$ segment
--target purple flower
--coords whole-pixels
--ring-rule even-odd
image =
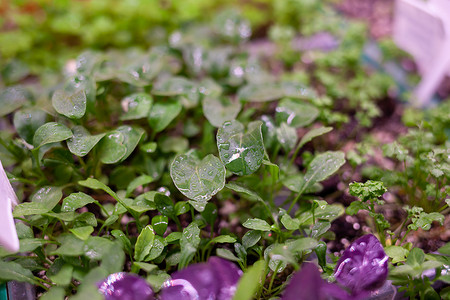
[[[216,257],[211,257],[207,263],[202,263],[191,265],[184,269],[172,274],[172,278],[165,283],[161,293],[161,300],[175,300],[208,299],[227,300],[232,299],[242,272],[237,266],[229,261]]]
[[[155,299],[154,294],[151,288],[147,282],[142,278],[136,275],[129,274],[122,272],[109,275],[106,279],[102,281],[97,283],[100,293],[104,295],[105,300],[151,300]]]
[[[348,293],[335,284],[327,282],[321,278],[320,273],[316,265],[312,263],[305,263],[302,267],[301,271],[298,272],[292,277],[283,294],[282,300],[308,300],[312,299],[323,300],[333,299],[340,300],[351,299]]]
[[[379,241],[374,235],[368,234],[354,241],[344,252],[336,266],[335,277],[338,283],[350,289],[353,295],[371,291],[382,286],[386,280],[388,273],[388,257]]]

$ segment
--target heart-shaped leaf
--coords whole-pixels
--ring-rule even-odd
[[[36,149],[44,145],[57,142],[63,141],[72,137],[72,133],[69,128],[61,124],[54,122],[49,122],[39,127],[36,131],[33,138],[33,144]]]
[[[74,93],[70,93],[64,90],[58,90],[53,93],[52,99],[52,104],[56,111],[60,114],[72,119],[78,119],[84,116],[86,109],[86,95],[84,90],[78,90]]]
[[[261,131],[262,121],[257,121],[249,123],[247,132],[244,132],[244,126],[238,121],[234,120],[225,122],[219,129],[217,133],[217,145],[222,162],[224,163],[228,170],[240,176],[254,173],[261,166],[265,151]]]
[[[145,131],[141,128],[136,128],[126,125],[124,125],[109,133],[103,138],[99,144],[99,153],[100,159],[103,163],[108,164],[113,164],[125,160],[133,151],[136,147]]]
[[[32,144],[34,135],[36,130],[45,123],[46,118],[47,114],[42,110],[34,108],[26,108],[15,112],[13,122],[17,132],[21,138],[23,138],[27,143]]]
[[[125,112],[126,113],[119,118],[122,120],[132,120],[144,118],[148,117],[153,102],[153,98],[149,95],[145,93],[135,93],[124,98],[121,102],[122,107]]]
[[[219,159],[211,154],[200,161],[193,156],[183,155],[176,156],[170,167],[170,173],[175,186],[187,197],[192,200],[194,200],[189,202],[199,211],[203,211],[204,207],[209,199],[223,188],[225,184],[225,168]]]
[[[236,101],[232,102],[229,98],[223,97],[217,98],[209,97],[205,97],[202,102],[203,112],[205,116],[212,125],[216,127],[220,127],[226,121],[230,121],[235,119],[239,113],[241,109],[241,103]]]
[[[155,132],[160,132],[166,128],[179,114],[181,112],[182,106],[180,102],[176,100],[171,100],[164,102],[158,102],[153,105],[150,112],[148,119],[149,124]]]
[[[121,159],[120,161],[124,161],[134,150],[138,144],[145,132],[143,128],[137,127],[133,127],[126,125],[118,127],[117,131],[123,134],[124,138],[124,146],[125,144],[127,150],[125,154]]]
[[[121,158],[123,158],[127,152],[127,147],[123,144],[125,139],[123,134],[116,130],[111,132],[110,132],[103,138],[99,144],[99,157],[101,162],[105,164],[113,164],[119,162]]]
[[[319,114],[319,110],[314,106],[303,101],[299,100],[295,100],[287,98],[283,98],[279,103],[276,109],[276,120],[278,124],[285,122],[292,127],[298,128],[303,127],[312,123],[316,119]]]
[[[72,128],[73,137],[67,140],[67,145],[71,153],[76,155],[82,157],[88,154],[93,148],[106,134],[91,135],[84,127],[80,126],[76,126]]]

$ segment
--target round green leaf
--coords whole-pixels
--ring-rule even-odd
[[[126,125],[124,125],[109,133],[100,141],[99,146],[99,153],[100,159],[102,163],[109,164],[113,164],[125,160],[133,151],[136,147],[145,131],[141,128],[137,128]]]
[[[84,127],[80,126],[76,126],[72,128],[73,137],[67,140],[67,145],[71,153],[76,155],[82,157],[88,154],[92,149],[106,134],[100,134],[92,136]]]
[[[71,137],[72,137],[72,133],[69,128],[61,124],[54,122],[49,122],[39,127],[36,131],[33,138],[33,144],[36,149],[44,145],[57,142],[63,141]]]
[[[125,114],[121,116],[120,120],[133,120],[137,119],[146,118],[148,115],[152,106],[153,98],[149,95],[145,93],[136,93],[126,97],[121,101],[122,107],[125,112]]]
[[[124,135],[120,132],[116,131],[112,131],[103,138],[99,144],[99,157],[101,162],[105,164],[113,164],[119,162],[122,157],[124,157],[127,152],[127,148],[124,144],[124,139],[125,141]]]
[[[123,161],[134,151],[145,132],[143,128],[137,127],[133,127],[126,125],[118,127],[117,131],[123,134],[124,138],[124,146],[125,144],[127,150],[126,151],[125,155],[122,157],[120,161]]]
[[[180,155],[176,156],[170,167],[170,174],[175,185],[185,196],[194,201],[190,201],[191,204],[202,211],[208,200],[225,186],[225,168],[219,159],[211,154],[200,160],[192,156],[184,155]],[[205,204],[202,206],[196,207],[196,205],[201,203]]]
[[[303,127],[310,124],[317,118],[319,114],[319,110],[314,106],[307,103],[303,101],[286,98],[283,98],[279,103],[276,109],[276,120],[278,124],[285,122],[292,127],[298,128]]]
[[[64,90],[58,90],[53,93],[52,99],[52,104],[56,111],[61,114],[69,118],[74,119],[78,119],[84,116],[86,109],[86,95],[84,90],[78,90],[73,93],[70,93]]]
[[[239,121],[234,120],[225,122],[219,129],[217,133],[217,144],[221,160],[230,171],[240,176],[254,173],[261,166],[265,151],[261,131],[262,122],[260,121],[251,122],[248,126],[247,132],[244,132],[244,127]]]
[[[182,106],[180,102],[176,100],[171,100],[165,102],[155,103],[152,107],[148,119],[149,124],[155,132],[159,132],[165,129],[179,114],[181,112]]]
[[[216,127],[220,127],[226,121],[230,121],[235,119],[239,113],[241,109],[241,103],[236,101],[232,102],[229,98],[225,97],[215,98],[209,97],[204,98],[202,103],[203,111],[205,116],[212,125]]]
[[[29,96],[26,90],[20,87],[10,87],[0,92],[0,118],[14,111],[19,108],[28,101]]]
[[[32,144],[34,135],[36,130],[45,123],[46,118],[47,114],[43,110],[32,108],[26,108],[15,112],[13,122],[17,132],[21,138],[23,138],[27,143]]]

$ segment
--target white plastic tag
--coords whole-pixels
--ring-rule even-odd
[[[18,202],[17,197],[10,183],[4,170],[3,166],[0,160],[0,246],[9,251],[14,253],[19,251],[19,241],[16,230],[14,220],[12,214],[12,209]]]

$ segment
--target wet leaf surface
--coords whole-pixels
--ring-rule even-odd
[[[79,119],[85,115],[86,109],[86,95],[84,90],[77,90],[76,92],[72,93],[62,90],[58,90],[53,93],[52,99],[52,104],[56,111],[60,114],[72,119]]]
[[[63,141],[68,139],[72,137],[72,131],[64,125],[54,122],[49,122],[39,127],[36,131],[33,138],[33,145],[37,148],[47,144]]]
[[[94,147],[106,134],[91,135],[84,127],[80,126],[74,126],[72,129],[73,137],[67,140],[67,145],[70,151],[71,152],[76,155],[82,157],[88,154]]]
[[[217,98],[209,97],[205,97],[202,102],[203,112],[208,120],[212,125],[216,127],[220,127],[226,121],[230,121],[235,119],[241,110],[241,106],[240,102],[233,102],[228,98],[223,97]]]
[[[261,166],[264,156],[264,146],[261,131],[262,122],[258,121],[252,122],[249,124],[246,133],[243,125],[235,120],[225,122],[219,129],[217,133],[217,146],[219,150],[219,154],[222,161],[228,170],[240,176],[252,174]]]
[[[192,156],[184,155],[178,155],[171,164],[170,173],[176,187],[187,197],[192,200],[194,200],[189,203],[202,205],[204,203],[202,211],[208,200],[225,186],[225,168],[219,159],[213,155],[208,155],[201,161]]]

